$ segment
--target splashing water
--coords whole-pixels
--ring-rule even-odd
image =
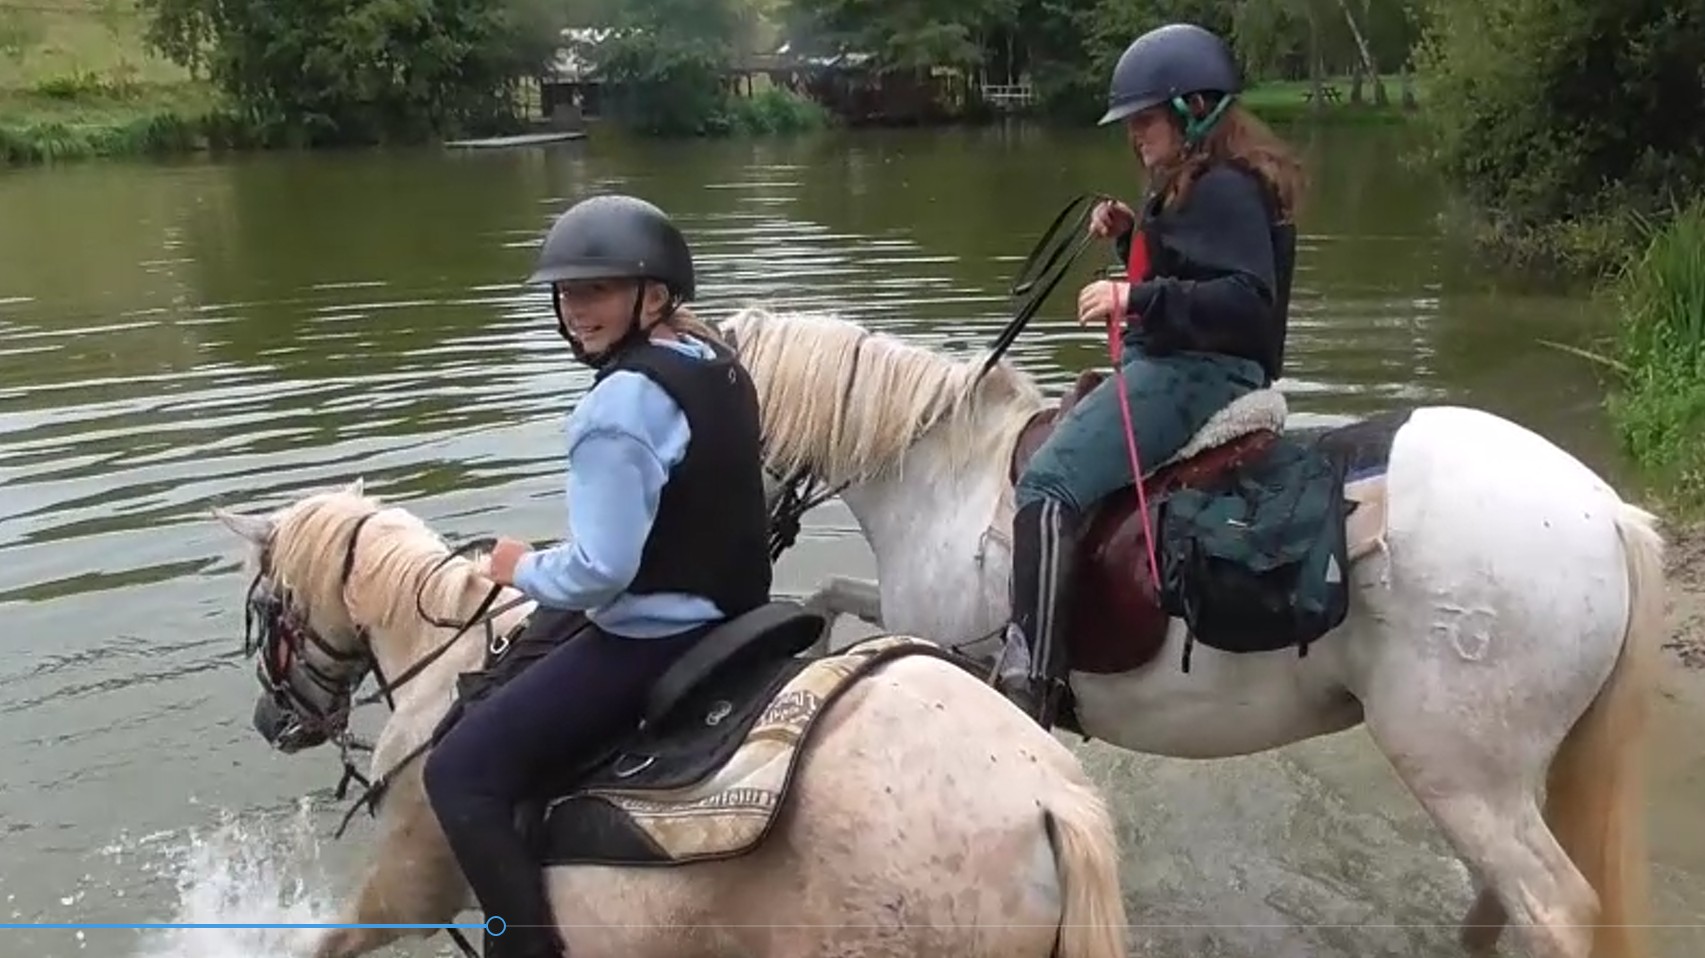
[[[291,818],[238,820],[227,814],[210,834],[191,833],[176,862],[177,903],[172,923],[239,923],[270,924],[338,921],[334,881],[324,868],[310,802],[304,798]],[[144,940],[135,958],[292,958],[306,953],[321,932],[311,929],[248,928],[196,928],[152,932]]]

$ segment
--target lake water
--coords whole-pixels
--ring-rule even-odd
[[[421,150],[96,164],[0,172],[0,759],[0,922],[330,921],[372,833],[360,819],[341,843],[327,838],[341,814],[333,754],[272,755],[248,724],[257,685],[240,651],[242,589],[237,542],[207,514],[213,504],[255,511],[357,475],[452,538],[500,532],[540,540],[561,534],[561,418],[590,379],[568,361],[541,296],[519,285],[543,229],[569,199],[598,188],[640,192],[676,214],[699,254],[701,312],[713,317],[745,303],[835,311],[944,349],[981,350],[1004,321],[1011,273],[1057,208],[1080,190],[1132,193],[1131,165],[1116,134],[1013,128],[830,135],[792,141],[628,142],[600,128],[589,141],[545,149],[457,153]],[[1359,730],[1250,759],[1191,764],[1083,748],[1119,806],[1136,940],[1153,956],[1402,956],[1454,954],[1454,924],[1468,903],[1467,879]],[[1299,413],[1346,417],[1415,401],[1482,405],[1538,429],[1621,481],[1592,369],[1535,339],[1572,340],[1606,322],[1589,303],[1504,289],[1482,278],[1474,258],[1442,238],[1443,190],[1405,164],[1402,130],[1297,131],[1316,184],[1303,227],[1284,386]],[[1669,675],[1653,813],[1662,958],[1705,954],[1705,772],[1698,682]],[[224,957],[285,954],[277,932],[8,931],[4,954]],[[829,571],[870,575],[871,561],[843,507],[822,507],[777,573],[782,591],[803,592]],[[1096,336],[1072,324],[1068,282],[1011,354],[1051,385],[1104,358]],[[395,953],[450,953],[442,937]]]

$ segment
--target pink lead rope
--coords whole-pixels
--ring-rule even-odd
[[[1154,536],[1147,504],[1141,467],[1122,363],[1123,353],[1122,339],[1125,303],[1116,303],[1108,324],[1108,345],[1125,433],[1125,441],[1137,495],[1147,559],[1156,597],[1160,596],[1161,588]],[[1150,270],[1145,236],[1141,229],[1134,229],[1127,266],[1126,277],[1129,288],[1142,281]]]

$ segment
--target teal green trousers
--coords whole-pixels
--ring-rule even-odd
[[[1266,384],[1260,364],[1246,359],[1211,353],[1177,353],[1154,358],[1128,346],[1123,367],[1139,460],[1145,476],[1184,447],[1215,413],[1240,397]],[[1108,495],[1133,482],[1118,394],[1119,381],[1111,374],[1065,415],[1047,441],[1036,452],[1016,484],[1015,505],[1020,509],[1041,499],[1051,499],[1080,514]]]

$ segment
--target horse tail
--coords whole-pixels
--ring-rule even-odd
[[[1063,908],[1053,955],[1057,958],[1124,958],[1126,952],[1126,920],[1118,870],[1118,838],[1110,815],[1100,794],[1086,783],[1066,782],[1063,793],[1048,801],[1045,819],[1062,890]]]
[[[1646,937],[1648,881],[1643,811],[1644,751],[1655,655],[1665,625],[1663,543],[1652,514],[1629,504],[1619,504],[1615,522],[1624,552],[1629,584],[1629,617],[1617,662],[1595,699],[1570,730],[1554,758],[1549,772],[1545,817],[1560,844],[1596,892],[1600,903],[1592,958],[1643,958],[1647,953]]]

